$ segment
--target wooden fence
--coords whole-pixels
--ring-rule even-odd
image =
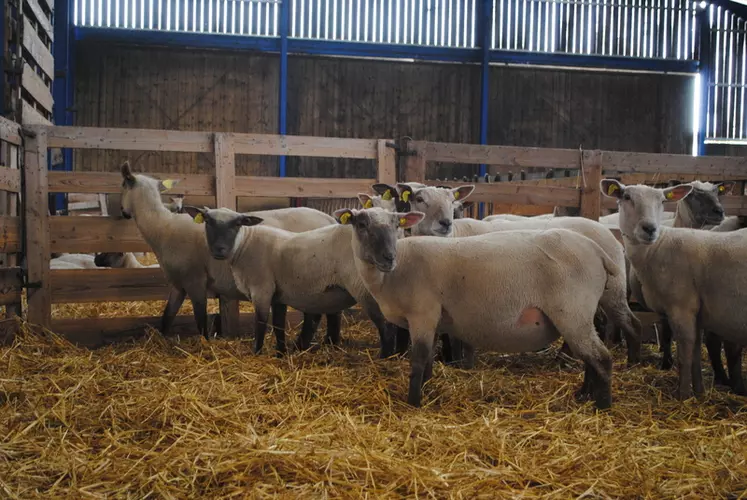
[[[51,304],[166,299],[169,290],[160,269],[49,270],[49,259],[52,252],[150,251],[132,221],[114,217],[49,216],[48,193],[119,193],[122,187],[120,173],[80,172],[52,172],[47,169],[47,156],[52,148],[195,152],[212,153],[216,162],[213,174],[169,175],[182,181],[172,190],[210,206],[236,208],[240,197],[353,198],[360,192],[369,192],[373,182],[395,183],[397,179],[397,155],[390,141],[382,140],[128,129],[107,129],[35,125],[24,128],[25,162],[22,189],[25,197],[24,234],[18,217],[4,217],[0,243],[0,252],[17,252],[25,239],[28,321],[45,326],[82,344],[94,345],[143,328],[145,324],[157,325],[159,317],[126,317],[103,319],[51,319]],[[608,201],[599,195],[599,182],[603,175],[626,176],[660,173],[668,178],[680,174],[739,180],[747,176],[747,160],[740,158],[670,155],[412,142],[399,177],[433,184],[440,183],[424,179],[427,161],[480,164],[517,169],[532,167],[581,170],[577,189],[565,179],[538,185],[516,182],[478,185],[472,197],[475,201],[522,205],[578,207],[582,215],[597,220]],[[292,178],[236,176],[236,155],[277,155],[364,159],[376,162],[376,178],[360,179]],[[220,319],[223,332],[251,331],[251,315],[238,315],[238,302],[222,301]],[[726,196],[724,203],[727,213],[747,215],[747,196]],[[21,183],[18,174],[4,169],[2,189],[18,193]],[[18,146],[22,141],[17,127],[4,121],[3,139]],[[192,317],[178,317],[174,329],[179,332],[195,332]],[[162,178],[165,174],[150,174]]]

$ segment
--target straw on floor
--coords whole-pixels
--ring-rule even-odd
[[[408,361],[376,359],[376,335],[367,323],[345,324],[343,349],[323,346],[278,360],[271,349],[258,356],[251,354],[251,340],[165,339],[155,332],[138,341],[92,351],[74,346],[54,335],[32,333],[26,326],[13,345],[0,349],[3,374],[0,383],[0,496],[14,498],[118,498],[341,497],[566,498],[745,497],[747,493],[747,401],[720,390],[710,390],[703,401],[679,402],[673,399],[676,375],[648,366],[625,369],[623,352],[616,352],[613,409],[598,415],[589,404],[578,405],[572,397],[582,378],[579,365],[558,360],[557,345],[545,352],[516,356],[483,355],[476,370],[464,371],[437,364],[424,393],[425,408],[415,410],[405,404]]]

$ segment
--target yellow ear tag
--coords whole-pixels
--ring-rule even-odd
[[[668,199],[672,199],[674,197],[674,193],[670,191],[671,192],[667,192],[665,196]]]
[[[399,225],[400,227],[404,227],[405,226],[407,222],[406,218],[400,218],[399,221]]]
[[[455,191],[457,192],[454,192],[454,197],[455,199],[459,199],[460,195],[459,191]]]
[[[351,216],[351,213],[347,212],[341,215],[339,219],[341,224],[348,224],[348,222]]]
[[[364,208],[368,209],[373,207],[373,205],[371,199],[369,199],[365,202],[364,207]]]
[[[408,202],[410,194],[410,191],[404,191],[401,196],[402,201],[407,202]]]
[[[725,187],[722,185],[721,185],[718,187],[718,191],[721,193],[725,192]]]
[[[176,181],[171,179],[168,179],[160,181],[167,190],[172,188],[176,183]]]
[[[204,217],[202,213],[198,213],[193,219],[195,223],[202,224],[204,221]]]
[[[386,201],[388,201],[392,199],[392,197],[391,190],[387,190],[382,196],[382,199]]]
[[[608,188],[607,194],[611,196],[615,191],[619,189],[617,185],[615,184],[610,184]]]

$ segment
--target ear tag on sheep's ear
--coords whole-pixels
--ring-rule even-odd
[[[404,191],[401,196],[402,201],[407,202],[409,201],[410,191]]]
[[[719,185],[718,190],[719,193],[723,193],[727,190],[726,189],[723,185]]]
[[[365,209],[369,209],[373,207],[373,205],[371,199],[369,199],[365,202],[364,207]]]
[[[387,190],[382,196],[382,200],[388,201],[392,199],[392,197],[391,190]],[[371,207],[367,207],[365,208],[369,208]]]
[[[194,222],[200,224],[204,223],[204,217],[202,213],[198,213],[194,218]]]
[[[607,194],[610,196],[611,196],[620,188],[615,184],[610,184],[608,188]]]
[[[351,213],[347,212],[343,214],[339,217],[340,224],[348,224],[351,216]]]
[[[670,200],[674,197],[674,193],[670,191],[671,192],[666,193],[665,197]]]
[[[163,190],[168,190],[172,188],[176,183],[176,181],[172,179],[161,180],[161,185]]]
[[[399,221],[399,227],[403,227],[405,226],[407,222],[406,218],[400,218]]]
[[[457,201],[459,199],[460,195],[459,191],[455,191],[454,193],[454,197]]]

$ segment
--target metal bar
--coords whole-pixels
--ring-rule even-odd
[[[287,133],[287,91],[288,69],[288,30],[289,12],[288,0],[281,2],[280,7],[280,13],[279,25],[280,45],[279,88],[279,134],[284,135]],[[286,177],[286,156],[279,156],[279,177]]]
[[[699,60],[700,92],[698,107],[699,111],[699,121],[697,134],[698,156],[705,155],[705,140],[707,136],[707,119],[709,111],[708,99],[711,75],[712,54],[711,41],[711,36],[709,23],[708,6],[704,9],[700,9],[696,14],[697,20],[695,37],[697,37],[698,43]]]
[[[3,52],[0,56],[0,116],[4,116],[5,112],[5,72],[4,68],[6,39],[5,27],[6,23],[6,2],[2,1],[0,4],[0,48]]]
[[[73,125],[71,109],[74,97],[74,64],[72,28],[71,16],[74,0],[54,0],[55,7],[54,40],[53,49],[55,68],[54,72],[53,89],[54,102],[53,109],[53,120],[56,125]],[[72,171],[73,151],[66,147],[62,152],[62,166],[53,169],[57,170]],[[56,210],[66,210],[67,198],[63,192],[53,195],[53,203]]]
[[[493,29],[493,25],[492,21],[493,17],[492,12],[493,4],[492,0],[482,0],[481,4],[482,8],[478,19],[480,19],[480,46],[482,58],[481,67],[481,89],[480,120],[480,144],[485,145],[488,141],[489,98],[490,54],[491,33]],[[478,205],[478,218],[483,219],[485,207],[483,202]],[[487,165],[481,164],[479,168],[480,177],[484,177],[487,171]]]

